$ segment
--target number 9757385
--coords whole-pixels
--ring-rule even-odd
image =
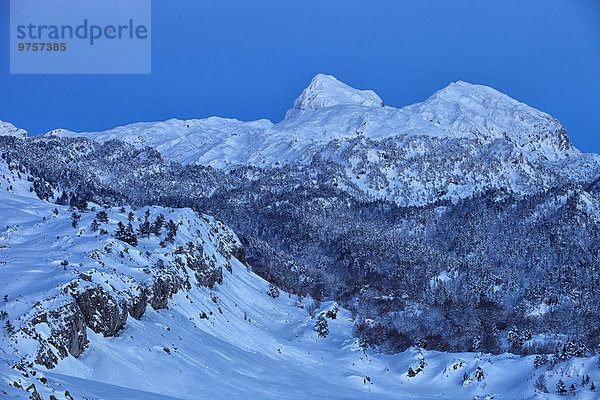
[[[63,52],[67,50],[67,46],[66,43],[35,43],[19,42],[17,46],[18,51],[27,51],[38,52],[49,51],[47,52],[53,51],[57,52],[61,51]]]

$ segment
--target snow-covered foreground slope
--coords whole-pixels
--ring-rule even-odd
[[[169,305],[169,310],[150,311],[139,321],[133,321],[114,339],[91,334],[90,348],[78,359],[70,358],[61,362],[55,370],[40,372],[51,381],[46,392],[69,390],[74,397],[117,399],[175,398],[182,399],[210,398],[215,399],[245,398],[254,399],[412,399],[435,398],[448,399],[483,398],[516,399],[529,398],[534,395],[533,381],[539,375],[546,375],[549,389],[554,391],[555,382],[561,379],[569,385],[575,383],[583,398],[595,398],[593,392],[581,387],[582,378],[588,374],[594,382],[599,378],[595,359],[576,360],[570,365],[560,365],[550,373],[543,367],[537,370],[533,368],[534,357],[491,356],[472,354],[448,354],[412,349],[395,356],[365,354],[356,349],[348,333],[351,326],[347,312],[341,311],[336,320],[329,320],[330,334],[326,339],[318,338],[312,330],[314,322],[298,304],[286,296],[273,300],[264,295],[268,286],[241,268],[234,268],[233,275],[212,292],[195,290],[177,295]],[[17,370],[4,376],[9,381],[28,382]],[[418,370],[420,365],[423,370],[411,379],[408,375],[409,369]],[[204,312],[209,315],[208,321],[197,316]],[[217,303],[210,302],[209,295],[217,296]],[[478,381],[478,367],[484,374]]]
[[[336,308],[330,301],[311,312],[313,300],[296,298],[282,292],[276,299],[267,295],[269,284],[246,268],[237,238],[224,226],[208,216],[201,216],[187,209],[144,208],[129,214],[130,209],[108,208],[105,223],[97,216],[100,209],[74,212],[81,216],[74,228],[71,209],[41,201],[32,194],[26,172],[10,171],[0,160],[0,252],[2,329],[0,339],[0,393],[6,398],[25,398],[36,392],[41,398],[134,399],[196,399],[200,398],[299,399],[410,399],[437,398],[456,399],[477,398],[518,399],[534,397],[534,379],[544,374],[551,392],[559,379],[576,386],[581,398],[596,398],[589,382],[582,388],[581,381],[588,374],[592,382],[600,382],[596,357],[534,368],[534,357],[498,356],[471,353],[447,354],[413,348],[396,355],[363,353],[352,336],[353,317],[344,309],[326,317],[330,333],[326,338],[318,337],[314,330],[317,315]],[[139,229],[147,215],[151,223],[161,214],[178,225],[171,244],[166,226],[147,237],[139,235],[136,247],[112,237],[119,221]],[[98,230],[91,229],[94,218],[99,222]]]

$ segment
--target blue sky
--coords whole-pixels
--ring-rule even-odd
[[[449,1],[259,0],[157,0],[153,1],[152,75],[9,75],[8,46],[9,0],[0,0],[0,118],[36,134],[60,127],[78,131],[101,130],[133,122],[163,120],[171,118],[200,118],[215,115],[246,120],[268,118],[275,122],[281,120],[294,99],[317,72],[332,74],[354,87],[374,89],[388,105],[401,106],[423,100],[452,81],[461,80],[491,86],[556,117],[563,123],[575,145],[585,152],[600,152],[600,99],[600,1],[511,1]]]

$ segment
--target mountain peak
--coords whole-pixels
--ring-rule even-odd
[[[20,138],[26,138],[28,135],[27,131],[24,130],[16,127],[12,124],[7,122],[0,121],[0,136],[14,136]]]
[[[338,105],[357,105],[375,107],[383,107],[383,102],[379,96],[372,90],[361,90],[353,88],[332,76],[318,73],[312,80],[310,84],[294,102],[294,108],[298,110],[316,110]]]
[[[434,126],[443,127],[456,135],[475,138],[486,141],[502,138],[509,140],[521,148],[551,160],[559,159],[577,152],[572,145],[565,130],[559,122],[548,114],[516,100],[505,94],[488,86],[472,84],[464,81],[457,81],[436,92],[424,102],[406,107],[417,113],[422,118],[433,123]]]
[[[426,102],[444,102],[462,104],[466,106],[473,105],[476,103],[503,103],[512,106],[524,105],[511,97],[491,87],[471,83],[463,81],[456,81],[437,91]]]

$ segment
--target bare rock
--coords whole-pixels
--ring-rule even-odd
[[[116,336],[118,331],[124,326],[127,320],[128,310],[127,303],[124,301],[118,302],[104,289],[100,285],[83,292],[76,296],[77,303],[84,317],[87,326],[96,333],[102,333],[105,337]]]

